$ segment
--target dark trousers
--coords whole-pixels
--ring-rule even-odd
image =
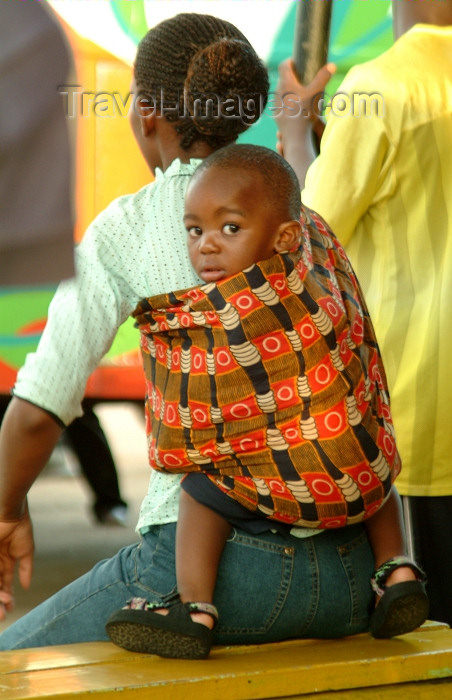
[[[115,506],[126,504],[121,497],[116,466],[106,437],[96,414],[93,409],[93,405],[88,399],[83,402],[84,414],[68,425],[63,434],[63,438],[73,450],[77,457],[83,474],[92,490],[95,497],[94,509],[98,517]]]
[[[452,496],[443,496],[439,497],[403,497],[408,501],[413,537],[414,554],[417,562],[425,572],[427,576],[427,591],[430,603],[429,619],[446,623],[452,626]]]

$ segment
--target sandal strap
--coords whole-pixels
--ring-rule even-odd
[[[148,604],[146,598],[137,597],[133,597],[128,600],[125,606],[121,609],[125,610],[129,609],[136,610],[143,610],[147,609]]]
[[[382,597],[385,591],[386,586],[385,585],[388,578],[391,573],[398,568],[405,567],[410,567],[416,575],[417,579],[422,582],[426,582],[426,576],[423,570],[412,560],[406,556],[399,556],[390,559],[382,564],[374,573],[371,579],[371,585],[374,592],[380,597]]]
[[[164,608],[168,609],[176,605],[181,605],[181,601],[178,591],[174,591],[161,597],[161,602],[146,602],[146,609],[151,611],[154,610]]]
[[[195,612],[201,612],[210,615],[213,619],[215,624],[217,623],[219,618],[219,614],[217,608],[213,604],[202,602],[190,602],[184,604],[188,609],[190,613]]]
[[[219,614],[217,609],[213,604],[202,602],[188,602],[183,604],[178,593],[174,592],[168,595],[162,597],[162,602],[148,602],[145,598],[135,597],[128,600],[124,609],[144,610],[151,611],[164,608],[168,609],[177,606],[185,607],[188,613],[201,612],[210,615],[213,619],[216,626],[219,618]]]

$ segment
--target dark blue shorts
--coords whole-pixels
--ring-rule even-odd
[[[204,473],[196,472],[190,472],[183,479],[181,483],[182,488],[195,500],[211,509],[229,522],[232,526],[237,527],[253,534],[259,534],[270,530],[283,534],[289,535],[292,526],[270,519],[256,511],[250,511],[220,489]]]

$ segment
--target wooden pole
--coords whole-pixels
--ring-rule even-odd
[[[310,83],[320,68],[327,62],[331,19],[333,0],[298,0],[296,14],[293,53],[293,59],[299,80],[305,85]]]

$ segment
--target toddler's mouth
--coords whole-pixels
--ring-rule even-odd
[[[203,268],[200,273],[200,277],[206,282],[215,282],[225,277],[225,272],[222,268],[212,267],[208,266]]]

